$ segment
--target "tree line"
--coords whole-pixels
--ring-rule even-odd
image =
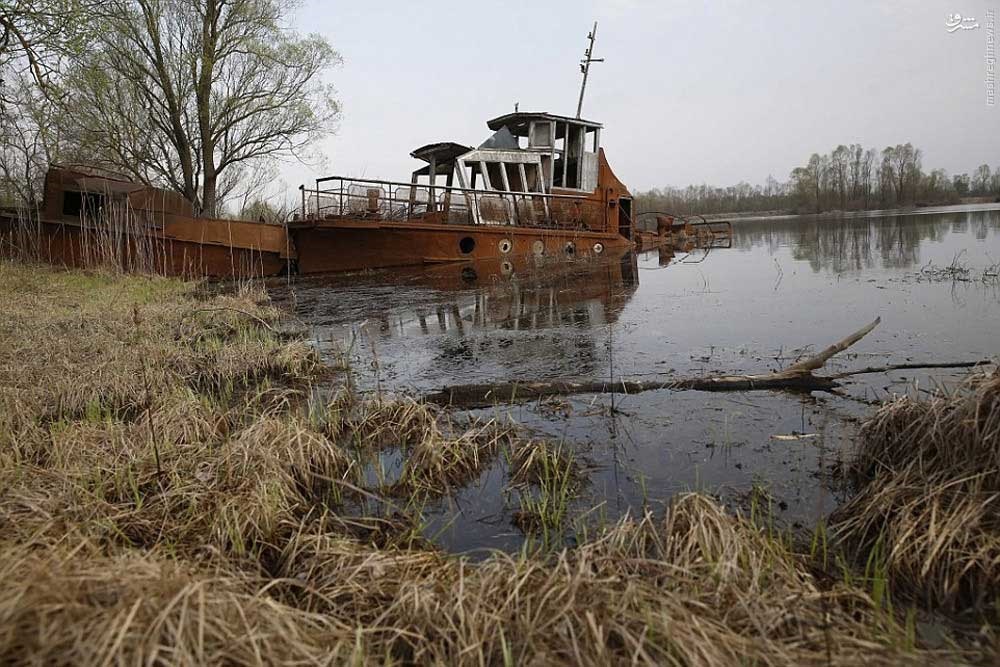
[[[793,168],[787,181],[779,181],[770,175],[763,184],[754,185],[744,182],[731,186],[690,185],[684,188],[672,187],[657,188],[636,194],[637,211],[670,211],[681,215],[750,212],[818,213],[838,210],[842,211],[957,203],[966,197],[982,197],[1000,200],[1000,165],[992,170],[988,164],[979,165],[971,175],[965,173],[949,176],[944,169],[923,170],[922,151],[909,143],[886,147],[881,151],[858,144],[839,145],[828,154],[812,154],[805,165]]]
[[[141,182],[172,188],[188,199],[203,216],[222,215],[226,202],[235,202],[237,210],[252,205],[263,185],[275,175],[275,159],[307,156],[316,139],[333,130],[340,108],[323,74],[341,61],[336,51],[319,35],[301,35],[288,26],[295,0],[3,0],[0,4],[0,198],[8,204],[28,204],[39,201],[45,171],[51,163],[96,165]]]

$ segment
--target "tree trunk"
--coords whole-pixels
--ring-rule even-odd
[[[215,144],[211,114],[211,88],[214,70],[216,50],[218,11],[217,0],[206,0],[202,28],[201,72],[198,79],[196,95],[198,111],[198,119],[202,153],[203,181],[201,214],[206,217],[216,217],[217,199],[217,182],[218,174],[215,162]]]
[[[177,151],[182,173],[185,198],[194,205],[199,200],[195,182],[195,171],[191,144],[183,123],[181,105],[165,61],[163,44],[158,22],[159,18],[158,10],[148,0],[140,3],[146,30],[151,42],[153,61],[157,77],[164,92],[168,110],[173,144]],[[141,37],[135,36],[136,41],[141,41]]]
[[[611,381],[597,380],[575,381],[535,381],[451,386],[422,397],[425,402],[468,409],[489,407],[495,404],[539,399],[548,396],[590,393],[616,393],[631,394],[654,390],[738,391],[776,389],[804,391],[831,390],[838,386],[835,378],[815,376],[812,371],[822,368],[831,357],[847,349],[872,331],[881,321],[877,317],[873,322],[822,351],[775,373],[751,375],[715,376],[657,381]]]

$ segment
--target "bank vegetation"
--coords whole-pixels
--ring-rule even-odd
[[[785,182],[769,176],[763,184],[752,185],[746,181],[727,187],[696,185],[657,188],[637,194],[638,211],[668,211],[681,215],[749,212],[768,213],[813,213],[956,204],[965,201],[1000,202],[1000,164],[991,170],[988,164],[979,165],[972,173],[950,175],[943,169],[924,170],[922,151],[910,143],[888,146],[880,151],[855,144],[839,145],[827,154],[813,153],[804,165],[793,168]]]

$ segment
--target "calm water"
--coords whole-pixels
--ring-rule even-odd
[[[1000,354],[1000,282],[932,282],[919,277],[922,267],[960,262],[976,272],[1000,261],[1000,210],[967,207],[924,211],[914,215],[874,215],[825,220],[789,218],[738,222],[732,248],[672,256],[658,251],[591,262],[517,265],[512,271],[486,265],[456,266],[302,280],[276,290],[312,329],[321,352],[334,357],[347,347],[362,386],[417,394],[449,384],[559,378],[650,378],[725,373],[755,373],[778,369],[803,352],[824,347],[881,315],[882,325],[828,367],[830,372],[886,363],[975,360]],[[593,468],[575,508],[609,520],[645,503],[663,503],[679,491],[699,489],[741,505],[755,482],[769,489],[779,518],[807,526],[833,509],[845,493],[829,470],[850,453],[850,440],[858,421],[873,409],[864,402],[893,392],[916,391],[959,376],[943,370],[859,376],[844,388],[846,395],[757,392],[718,394],[658,391],[631,396],[607,395],[571,397],[558,406],[515,406],[512,415],[527,427],[572,447]],[[524,537],[509,521],[513,499],[505,495],[502,461],[473,484],[432,507],[429,534],[449,549],[516,548]],[[815,434],[800,440],[774,439],[773,435]]]

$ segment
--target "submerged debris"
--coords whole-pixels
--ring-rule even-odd
[[[939,266],[930,261],[921,268],[917,276],[917,281],[936,282],[970,282],[993,283],[1000,281],[1000,263],[995,263],[981,269],[973,269],[961,260],[964,250],[956,255],[951,264],[947,266]]]

